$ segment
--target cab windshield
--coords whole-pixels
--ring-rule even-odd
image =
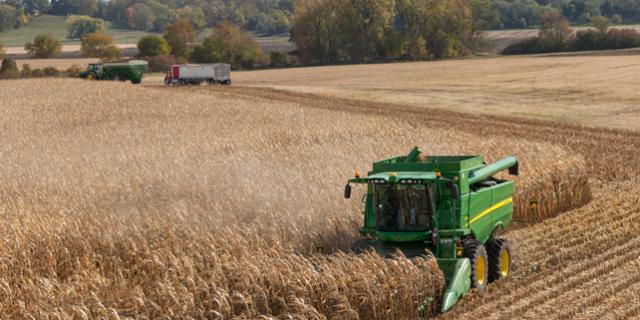
[[[99,67],[102,65],[96,64],[89,64],[88,66],[88,70],[91,71],[98,71],[102,68]]]
[[[433,185],[426,185],[418,184],[414,185],[398,184],[386,184],[384,185],[374,185],[374,204],[376,216],[376,224],[378,229],[382,231],[402,231],[431,230],[432,204]]]

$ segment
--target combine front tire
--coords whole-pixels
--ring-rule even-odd
[[[465,242],[463,248],[463,256],[469,259],[471,266],[471,286],[475,288],[480,292],[483,292],[487,286],[489,278],[489,266],[487,252],[485,246],[473,238]]]
[[[500,279],[509,275],[511,271],[511,248],[507,240],[498,238],[488,241],[487,245],[489,260],[489,277],[490,281],[495,281]]]

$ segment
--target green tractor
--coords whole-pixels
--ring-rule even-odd
[[[89,64],[87,70],[80,73],[80,77],[89,80],[101,80],[124,81],[130,80],[134,84],[140,84],[144,73],[148,71],[148,62],[144,61],[140,61],[132,60],[134,61],[123,62],[97,63]]]
[[[510,180],[501,180],[492,176],[506,169],[512,175],[518,175],[518,160],[514,157],[508,157],[487,166],[481,156],[426,156],[416,147],[408,155],[375,162],[367,177],[360,177],[359,171],[345,186],[345,198],[351,198],[351,184],[366,184],[367,191],[363,198],[364,207],[364,226],[359,231],[365,238],[354,245],[354,251],[373,249],[382,256],[389,256],[399,250],[408,257],[434,255],[447,280],[441,311],[446,313],[472,286],[482,293],[490,282],[508,276],[511,271],[511,248],[507,240],[498,238],[498,233],[512,222],[514,182]]]

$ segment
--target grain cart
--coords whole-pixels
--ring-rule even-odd
[[[168,85],[189,85],[187,84],[199,85],[204,82],[211,84],[231,85],[230,70],[230,64],[216,63],[214,64],[193,64],[173,65],[165,77],[165,84]]]
[[[133,60],[134,61],[89,64],[87,70],[81,73],[79,77],[91,80],[104,80],[125,81],[129,80],[134,84],[139,84],[142,80],[143,74],[148,71],[148,62]]]
[[[506,240],[497,237],[497,233],[511,223],[513,208],[512,199],[514,181],[497,179],[492,176],[506,169],[513,175],[518,175],[518,160],[514,157],[508,157],[487,166],[481,156],[426,156],[416,147],[408,155],[375,162],[367,177],[361,177],[359,171],[345,186],[344,198],[351,198],[351,184],[364,184],[368,188],[364,198],[364,225],[359,231],[365,238],[354,244],[354,251],[373,249],[380,255],[388,256],[399,250],[409,257],[434,255],[445,276],[447,285],[441,308],[442,312],[449,310],[472,286],[483,292],[489,282],[509,275],[511,268],[511,248]]]

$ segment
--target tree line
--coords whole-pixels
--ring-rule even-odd
[[[402,59],[416,59],[452,57],[468,53],[472,50],[478,32],[480,12],[474,12],[474,5],[480,0],[309,0],[297,2],[291,33],[291,39],[296,45],[300,59],[306,63],[334,63]]]
[[[610,22],[608,18],[604,16],[591,17],[591,28],[574,32],[570,26],[569,21],[559,13],[555,11],[547,11],[543,15],[540,21],[540,27],[538,36],[533,37],[519,41],[508,46],[503,50],[503,54],[527,54],[580,51],[601,50],[624,49],[640,47],[640,32],[634,29],[626,28],[610,28]]]
[[[540,26],[538,23],[545,13],[551,9],[560,13],[572,24],[588,24],[593,17],[604,16],[612,22],[616,24],[625,23],[636,23],[640,22],[640,1],[634,0],[492,0],[493,19],[490,28],[500,29],[507,28],[528,28]]]
[[[228,21],[248,30],[252,30],[264,34],[287,33],[293,7],[291,0],[212,0],[206,1],[194,0],[69,0],[52,0],[49,12],[55,15],[87,15],[108,20],[120,27],[138,30],[163,32],[166,26],[180,19],[185,19],[190,21],[197,30],[207,27],[214,27],[223,21]]]
[[[264,34],[286,33],[290,30],[296,14],[296,7],[313,6],[317,1],[291,0],[106,0],[31,0],[5,0],[0,5],[0,32],[8,29],[20,27],[28,23],[30,17],[38,14],[69,15],[85,15],[110,21],[119,27],[147,31],[163,32],[166,26],[180,19],[188,19],[196,30],[215,27],[221,22],[228,21],[244,29]],[[634,0],[482,0],[469,4],[473,10],[475,5],[483,6],[482,19],[486,29],[524,28],[536,27],[544,12],[550,9],[558,11],[573,24],[587,24],[592,17],[604,16],[614,23],[640,23],[640,1]],[[416,7],[423,1],[412,1]]]
[[[230,22],[222,22],[217,25],[210,36],[205,37],[201,43],[197,42],[196,33],[190,21],[183,18],[167,26],[163,35],[148,35],[140,38],[138,42],[138,58],[149,61],[152,71],[166,71],[172,65],[178,63],[193,62],[202,63],[223,62],[231,64],[235,69],[269,65],[272,54],[265,54],[259,45],[251,35]],[[81,45],[81,52],[84,57],[100,58],[104,61],[114,61],[122,58],[122,50],[117,47],[111,36],[105,33],[103,20],[82,16],[70,16],[67,20],[68,37],[79,38]],[[61,41],[56,37],[46,34],[41,34],[34,37],[33,41],[25,44],[25,51],[30,57],[42,59],[53,58],[59,55],[62,51]],[[290,62],[287,57],[278,56],[283,52],[277,52],[274,56],[277,63]],[[4,52],[2,43],[0,41],[0,60]]]

